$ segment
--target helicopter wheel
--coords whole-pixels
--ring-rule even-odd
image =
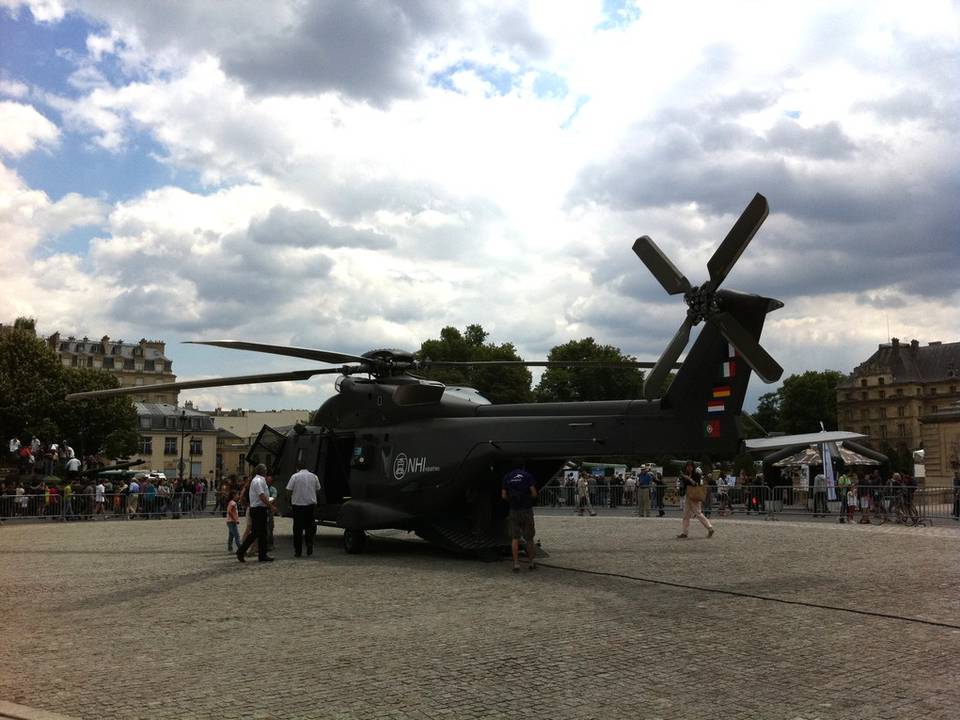
[[[357,554],[362,553],[365,547],[367,539],[367,534],[362,530],[345,529],[343,537],[343,543],[345,551],[349,554]]]

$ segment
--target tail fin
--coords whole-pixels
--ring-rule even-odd
[[[689,415],[691,421],[702,424],[702,438],[737,438],[735,419],[741,412],[752,369],[725,337],[716,323],[707,321],[680,369],[661,401],[661,408],[676,410],[679,415]],[[766,314],[783,306],[780,301],[760,296],[729,291],[720,291],[724,311],[734,316],[750,336],[759,341]]]

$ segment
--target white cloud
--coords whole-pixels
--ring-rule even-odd
[[[10,156],[17,157],[27,153],[39,146],[49,146],[55,144],[61,135],[58,127],[31,106],[11,101],[0,101],[0,151]]]

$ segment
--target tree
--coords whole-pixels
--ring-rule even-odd
[[[776,432],[781,430],[781,399],[779,391],[764,394],[759,397],[757,407],[755,411],[752,415],[752,419],[768,433]]]
[[[777,392],[780,399],[781,430],[789,434],[796,433],[814,432],[819,430],[821,420],[826,430],[835,430],[837,426],[837,403],[836,388],[843,375],[839,372],[831,370],[809,371],[788,377]]]
[[[113,448],[126,450],[125,455],[136,450],[137,414],[129,398],[121,397],[66,402],[65,395],[70,392],[118,387],[118,380],[109,373],[99,370],[64,368],[55,351],[29,329],[15,329],[0,335],[0,429],[5,437],[35,435],[45,442],[69,440],[78,452],[89,454],[103,452],[109,435],[119,432],[112,441]]]
[[[461,385],[475,388],[494,403],[511,403],[528,402],[531,398],[530,387],[532,378],[529,370],[521,366],[496,366],[492,367],[474,366],[435,368],[425,372],[424,376],[453,386]],[[449,326],[442,328],[439,339],[429,339],[423,342],[416,356],[422,360],[440,360],[461,362],[503,360],[521,360],[513,344],[505,343],[499,345],[486,342],[488,334],[479,324],[470,324],[462,334],[457,328]]]
[[[643,372],[633,367],[615,368],[576,368],[550,367],[544,373],[534,393],[538,402],[554,402],[623,399],[641,398],[643,393]],[[599,346],[591,336],[583,339],[556,346],[548,354],[548,361],[602,361],[615,363],[635,360],[632,356],[625,355],[616,347],[608,345]]]

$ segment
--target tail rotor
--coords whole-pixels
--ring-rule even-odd
[[[670,295],[683,294],[687,307],[687,314],[680,327],[648,375],[645,384],[645,396],[649,399],[657,398],[664,381],[688,343],[691,329],[702,321],[714,324],[762,380],[769,383],[778,380],[784,370],[730,312],[724,310],[724,299],[730,295],[718,289],[767,217],[769,210],[766,198],[757,193],[713,255],[707,264],[709,279],[700,286],[692,286],[687,279],[648,236],[639,237],[632,246],[636,254]],[[782,303],[774,301],[769,308],[782,307]]]

